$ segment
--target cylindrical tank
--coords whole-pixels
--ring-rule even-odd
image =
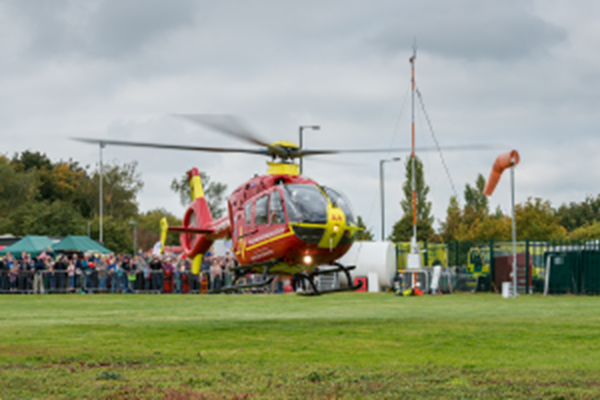
[[[344,256],[338,260],[342,265],[347,266],[355,265],[357,268],[351,271],[353,277],[361,276],[368,277],[370,272],[375,272],[378,276],[379,286],[382,288],[388,288],[392,286],[397,267],[395,246],[392,242],[355,242],[348,252]],[[345,274],[340,273],[340,284],[347,285]]]

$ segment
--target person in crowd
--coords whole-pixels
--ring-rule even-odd
[[[152,290],[158,292],[162,292],[163,288],[163,266],[161,261],[158,255],[153,255],[152,260],[149,265],[152,272]]]
[[[56,282],[56,287],[57,291],[61,292],[65,292],[66,271],[68,263],[66,255],[63,254],[57,257],[54,266]]]
[[[230,286],[232,281],[233,268],[234,269],[236,265],[235,259],[232,256],[231,252],[227,251],[225,260],[224,265],[224,285],[226,286]]]
[[[122,293],[135,293],[135,287],[136,275],[137,271],[135,269],[135,265],[133,261],[128,257],[130,256],[125,256],[121,264],[123,268],[123,272],[125,277],[125,291]]]
[[[143,290],[148,292],[149,291],[150,291],[152,280],[152,272],[149,266],[144,259],[143,256],[137,256],[139,260],[137,266],[138,264],[138,270],[142,271],[143,283],[144,283]]]
[[[212,254],[208,251],[203,258],[201,264],[200,272],[201,272],[201,283],[204,278],[206,281],[206,287],[210,289],[211,287],[212,289],[211,276],[212,258]]]
[[[18,271],[19,271],[17,279],[18,281],[18,290],[22,292],[31,290],[32,286],[32,281],[33,261],[28,253],[22,252],[20,257],[18,261]]]
[[[123,261],[119,259],[116,263],[116,273],[118,285],[117,292],[124,293],[126,293],[127,289],[127,273],[123,267]]]
[[[86,279],[86,290],[89,294],[93,294],[96,287],[95,282],[97,276],[96,271],[96,267],[97,263],[96,260],[92,254],[86,254],[85,258],[87,262]]]
[[[47,255],[46,258],[46,272],[45,274],[47,278],[48,289],[49,293],[55,293],[56,291],[56,281],[55,264],[54,258]]]
[[[87,259],[85,256],[79,257],[76,253],[74,256],[76,260],[76,268],[79,272],[79,276],[81,280],[81,292],[82,294],[86,293],[88,286],[92,282],[88,283],[91,278],[91,274],[89,271],[89,264]]]
[[[212,258],[212,263],[210,271],[211,281],[210,290],[212,291],[216,291],[220,290],[221,284],[221,267],[219,262],[219,258],[215,256],[215,257]]]
[[[175,264],[175,293],[183,293],[182,289],[183,277],[185,273],[185,259],[183,255],[177,256],[177,260]]]
[[[36,259],[33,265],[33,290],[34,294],[44,294],[43,274],[46,269],[46,255],[44,251],[36,258]]]
[[[6,261],[6,256],[5,256],[1,258],[0,259],[0,293],[7,291],[8,287],[8,273],[10,269]]]
[[[13,263],[11,268],[9,263],[9,274],[8,274],[10,289],[11,292],[16,292],[18,289],[18,287],[19,267],[17,263]]]
[[[110,281],[111,291],[113,293],[118,293],[119,286],[119,282],[117,274],[117,266],[116,259],[112,253],[107,256],[107,266],[108,276]]]
[[[173,290],[173,283],[174,267],[172,263],[172,259],[169,255],[165,258],[165,262],[163,262],[164,289],[164,293],[171,293]]]
[[[108,274],[108,266],[106,258],[103,254],[97,263],[96,268],[96,272],[98,276],[99,284],[99,292],[103,294],[107,292]]]
[[[149,290],[150,285],[151,281],[151,271],[148,264],[145,259],[143,254],[144,253],[140,251],[135,257],[136,261],[135,262],[135,266],[138,274],[138,278],[139,284],[137,288],[140,290]],[[145,287],[148,286],[148,289]]]
[[[66,269],[67,277],[68,275],[69,288],[69,292],[73,293],[75,290],[75,278],[76,272],[75,263],[73,259],[69,259],[71,260],[67,260],[68,264]]]

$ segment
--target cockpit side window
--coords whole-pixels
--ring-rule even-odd
[[[252,213],[252,206],[253,204],[254,203],[250,202],[246,204],[245,209],[245,215],[246,225],[249,226],[251,225],[252,219],[251,221]]]
[[[270,196],[269,213],[269,224],[281,224],[285,223],[285,216],[280,192],[276,190],[276,191],[272,192]]]
[[[341,208],[346,216],[346,222],[349,224],[356,224],[356,222],[352,208],[349,202],[345,196],[340,193],[329,187],[322,187],[332,202],[334,206]]]
[[[266,195],[261,197],[256,200],[255,213],[255,224],[257,225],[262,224],[266,224],[268,219],[268,211],[267,213],[268,207],[268,195]]]

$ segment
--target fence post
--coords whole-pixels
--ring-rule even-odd
[[[526,270],[525,279],[526,279],[525,286],[525,294],[529,294],[530,292],[530,277],[531,273],[530,266],[530,260],[529,243],[529,239],[525,239],[525,272]]]
[[[454,252],[455,260],[454,265],[455,267],[459,267],[458,258],[458,242],[456,239],[454,242]]]
[[[495,284],[495,268],[494,247],[494,240],[490,239],[489,245],[490,249],[489,253],[490,255],[490,273],[491,283],[490,287],[492,291],[493,290],[496,291]]]

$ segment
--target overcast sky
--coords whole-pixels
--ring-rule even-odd
[[[516,202],[532,197],[547,199],[555,206],[597,194],[600,177],[600,19],[600,4],[596,1],[487,1],[477,0],[439,1],[283,1],[101,0],[0,0],[0,130],[3,152],[9,155],[29,149],[45,152],[52,160],[71,159],[96,167],[99,148],[69,140],[72,136],[233,147],[250,146],[171,117],[172,113],[213,113],[238,115],[266,139],[298,141],[298,125],[320,124],[320,132],[305,131],[304,140],[306,148],[370,148],[410,146],[410,57],[415,36],[417,43],[416,80],[440,145],[500,143],[521,152],[521,162],[516,171]],[[106,147],[103,158],[121,163],[137,161],[145,186],[138,200],[143,211],[161,206],[179,215],[184,212],[177,195],[169,190],[170,181],[194,165],[233,189],[255,173],[266,172],[265,160],[251,155],[227,155]],[[386,236],[401,213],[399,203],[407,153],[320,157],[305,160],[305,174],[348,195],[354,207],[380,237],[379,159],[400,156],[404,162],[386,164]],[[487,176],[499,151],[443,152],[450,175],[461,201],[466,183],[472,184],[479,172]],[[421,153],[436,220],[443,219],[453,188],[437,153]],[[432,146],[434,141],[420,107],[416,109],[417,145]],[[506,175],[491,199],[492,207],[510,208],[510,181]]]

